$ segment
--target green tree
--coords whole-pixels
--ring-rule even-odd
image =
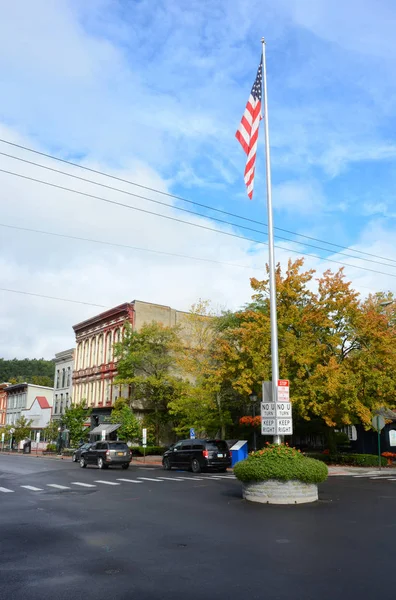
[[[30,431],[33,421],[26,418],[27,417],[22,416],[17,419],[14,428],[13,439],[18,443],[29,436]]]
[[[86,407],[85,401],[83,401],[79,404],[76,404],[66,409],[62,418],[63,424],[68,430],[71,447],[76,447],[82,441],[87,441],[89,433],[89,428],[85,427],[84,424],[91,414],[91,410]]]
[[[38,385],[45,385],[51,387],[54,385],[54,376],[55,366],[53,360],[35,359],[15,359],[7,360],[0,358],[0,382],[20,383],[22,382],[35,383]],[[34,377],[38,380],[33,381]]]
[[[193,305],[183,324],[183,351],[177,354],[177,362],[180,373],[187,379],[181,392],[169,404],[170,413],[176,417],[177,421],[175,429],[179,435],[184,436],[188,433],[190,427],[194,427],[198,436],[215,435],[225,436],[226,427],[231,421],[230,413],[225,402],[224,388],[219,381],[214,379],[213,375],[216,369],[216,362],[213,355],[212,348],[217,335],[216,319],[209,302],[201,300]]]
[[[52,442],[56,442],[58,438],[59,432],[58,433],[59,422],[52,420],[51,420],[47,427],[44,430],[44,437],[47,441]]]
[[[111,416],[111,422],[114,424],[120,424],[121,426],[117,431],[118,438],[126,442],[130,441],[131,442],[140,437],[141,429],[137,419],[128,405],[126,400],[120,398],[115,403]]]
[[[142,405],[147,413],[146,419],[148,423],[154,427],[156,445],[160,443],[161,436],[167,435],[167,431],[172,422],[168,409],[169,402],[183,391],[183,381],[175,372],[175,357],[181,350],[181,346],[178,329],[165,327],[161,324],[154,322],[150,324],[144,324],[139,332],[133,331],[127,322],[123,341],[115,345],[115,351],[118,358],[118,375],[115,382],[119,384],[126,384],[130,386],[131,392],[130,402],[132,407]]]

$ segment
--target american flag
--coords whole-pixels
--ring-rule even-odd
[[[261,118],[262,82],[262,63],[260,63],[254,83],[239,127],[236,133],[236,138],[240,143],[247,156],[247,160],[244,174],[244,178],[249,198],[252,199],[253,194],[256,156],[259,126]]]

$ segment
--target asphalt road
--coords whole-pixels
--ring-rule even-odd
[[[262,506],[241,500],[239,483],[231,477],[215,479],[208,474],[198,476],[185,472],[163,472],[160,468],[145,469],[138,467],[100,471],[94,467],[83,469],[71,462],[0,455],[0,598],[16,600],[84,600],[108,598],[112,600],[216,600],[220,599],[323,600],[342,598],[365,600],[394,598],[393,570],[395,561],[396,507],[396,481],[335,476],[320,487],[320,501],[312,505],[288,506]]]

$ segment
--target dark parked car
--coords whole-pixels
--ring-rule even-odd
[[[117,441],[101,441],[94,444],[88,449],[81,452],[80,465],[83,469],[89,464],[93,464],[97,465],[99,469],[105,469],[112,465],[121,465],[123,469],[128,469],[132,458],[132,454],[126,443]]]
[[[72,461],[75,462],[79,462],[81,455],[82,452],[89,449],[93,444],[91,443],[83,443],[79,448],[75,450],[72,456]]]
[[[215,469],[221,472],[225,472],[231,465],[231,455],[227,444],[224,440],[210,439],[193,439],[181,441],[170,447],[164,454],[162,463],[165,470],[169,470],[173,468],[186,469],[191,469],[194,473],[198,473],[206,469]]]

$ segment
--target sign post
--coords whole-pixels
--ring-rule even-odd
[[[195,437],[195,428],[190,428],[190,439],[195,439],[196,435]]]
[[[144,463],[145,461],[145,455],[147,444],[147,428],[143,428],[142,431],[142,441],[144,456]]]
[[[271,382],[263,382],[263,401],[261,404],[262,430],[262,435],[292,435],[293,431],[292,416],[292,406],[290,401],[289,384],[289,380],[278,380],[277,385],[277,402],[271,401],[272,395],[270,387]]]
[[[377,431],[377,435],[378,455],[378,465],[380,471],[381,469],[381,441],[380,439],[381,431],[385,425],[385,420],[383,416],[379,415],[375,415],[372,420],[372,424],[373,428]]]
[[[3,432],[1,437],[2,445],[2,451],[4,451],[5,434],[4,432]]]
[[[37,432],[36,435],[36,455],[38,455],[38,448],[40,441],[40,432]]]
[[[15,431],[14,427],[13,429],[12,427],[10,430],[11,437],[10,435],[10,450],[12,450],[12,445],[13,435]]]

